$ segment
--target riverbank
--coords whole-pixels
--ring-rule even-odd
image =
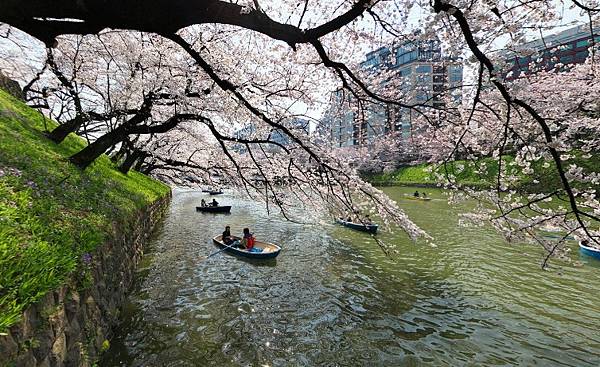
[[[475,164],[464,161],[455,161],[440,165],[428,163],[401,167],[392,172],[369,175],[363,175],[363,179],[376,186],[402,186],[425,187],[439,187],[445,184],[438,176],[452,176],[458,185],[479,189],[487,189],[496,187],[498,178],[498,160],[490,158],[484,158]],[[553,163],[540,160],[533,163],[534,174],[524,174],[522,168],[514,164],[514,158],[506,155],[502,160],[503,167],[509,167],[519,179],[513,183],[512,189],[520,189],[526,192],[546,192],[552,188],[558,189],[562,187],[559,176]],[[578,154],[568,160],[564,161],[565,165],[572,163],[585,168],[590,172],[598,172],[600,168],[597,164],[599,158],[595,157],[586,159],[581,158]],[[574,187],[580,186],[575,182]]]
[[[438,167],[432,164],[418,164],[410,166],[404,166],[390,172],[368,175],[363,175],[363,179],[376,186],[401,186],[424,187],[440,187],[444,183],[436,177],[436,172],[440,173],[444,173],[444,167]],[[491,166],[487,173],[483,175],[476,174],[473,170],[465,166],[464,162],[458,161],[447,164],[446,168],[449,172],[456,176],[457,182],[464,186],[480,188],[486,188],[491,187],[494,183],[494,179],[497,174],[497,164]],[[459,165],[461,168],[460,173],[458,169]]]
[[[117,312],[135,265],[140,256],[141,246],[169,204],[170,187],[136,172],[123,175],[105,155],[85,171],[81,171],[68,162],[67,157],[84,147],[86,142],[72,134],[59,146],[45,137],[45,132],[52,130],[57,124],[0,89],[0,364],[43,365],[60,365],[69,355],[83,365],[92,361],[95,353],[101,348],[112,319],[117,317],[110,312]]]

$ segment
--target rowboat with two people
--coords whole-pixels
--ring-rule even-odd
[[[246,258],[261,259],[268,259],[277,257],[281,251],[281,247],[271,243],[255,240],[252,249],[249,250],[236,247],[236,243],[242,240],[242,238],[234,236],[229,236],[234,242],[229,245],[225,244],[222,234],[213,238],[213,243],[229,253]]]
[[[218,213],[230,213],[231,207],[232,206],[196,206],[196,210],[197,212]]]
[[[422,197],[406,196],[405,199],[419,201],[429,201],[432,199],[427,197]]]
[[[231,206],[220,206],[218,202],[213,198],[211,203],[207,204],[205,200],[203,199],[202,198],[200,206],[196,206],[196,211],[200,212],[221,213],[229,213],[231,209]]]
[[[429,201],[432,199],[428,197],[427,196],[425,192],[418,193],[420,192],[416,191],[415,192],[413,195],[405,194],[404,194],[406,199],[410,200],[425,201]]]

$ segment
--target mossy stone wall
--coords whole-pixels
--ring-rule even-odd
[[[119,223],[113,222],[111,239],[98,247],[90,259],[90,273],[88,282],[73,278],[67,285],[47,294],[39,303],[30,307],[23,313],[21,321],[0,336],[0,366],[93,366],[103,351],[108,348],[112,328],[117,325],[121,308],[133,281],[135,269],[143,253],[143,247],[168,209],[171,197],[168,195],[138,213],[129,229]]]

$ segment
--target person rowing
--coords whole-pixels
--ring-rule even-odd
[[[219,204],[213,197],[211,204],[212,207],[216,207],[220,205]]]
[[[230,230],[230,226],[226,226],[225,229],[222,234],[222,241],[228,246],[234,242],[234,240],[231,236]]]

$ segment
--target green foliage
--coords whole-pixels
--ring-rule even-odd
[[[110,341],[105,339],[102,344],[101,349],[102,353],[103,352],[107,351],[110,347]]]
[[[107,157],[103,156],[85,171],[81,171],[68,162],[67,157],[84,147],[86,142],[72,134],[59,146],[46,138],[44,133],[53,129],[56,123],[47,119],[0,89],[0,332],[18,322],[21,313],[26,307],[39,300],[48,292],[73,279],[79,280],[81,288],[89,287],[91,283],[89,268],[93,253],[97,246],[112,234],[113,223],[129,224],[135,212],[169,193],[168,187],[139,173],[133,171],[126,175],[121,174]]]

